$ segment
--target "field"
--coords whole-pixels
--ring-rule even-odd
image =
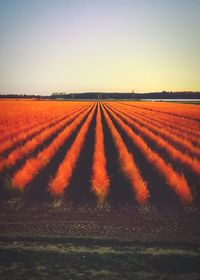
[[[105,275],[100,273],[96,279],[106,279],[102,277],[120,278],[126,268],[144,271],[137,275],[138,279],[153,279],[166,272],[163,265],[157,276],[155,269],[156,257],[154,256],[155,263],[147,257],[144,265],[144,251],[153,252],[165,249],[170,245],[171,255],[167,257],[168,265],[172,265],[176,254],[190,257],[190,252],[194,258],[185,272],[193,279],[200,273],[198,269],[200,237],[200,111],[199,105],[158,102],[110,101],[103,102],[75,101],[1,100],[0,123],[0,238],[10,237],[13,241],[7,246],[4,240],[0,245],[0,252],[6,253],[8,259],[25,257],[28,251],[36,263],[38,251],[42,251],[42,255],[49,254],[42,244],[36,253],[31,246],[41,238],[70,238],[87,239],[100,242],[96,249],[89,253],[89,258],[94,255],[101,259],[100,249],[102,240],[115,240],[115,242],[132,242],[121,249],[120,256],[118,246],[108,242],[105,246],[109,252],[105,257]],[[118,275],[107,275],[109,268],[106,263],[110,255],[121,258],[128,256]],[[62,255],[64,249],[67,262],[70,254],[79,258],[88,245],[81,244],[81,252],[66,252],[59,240],[55,248],[50,247],[55,254]],[[27,250],[27,243],[19,242],[17,238],[37,238]],[[181,262],[186,260],[181,257],[177,268],[180,278],[158,278],[161,279],[183,279],[181,275]],[[7,268],[5,259],[1,258],[1,263],[4,274],[13,264],[12,260]],[[147,249],[138,249],[133,245],[138,242]],[[92,279],[96,266],[87,278]],[[184,246],[194,246],[190,250]],[[93,267],[92,260],[87,265]],[[42,266],[50,266],[48,262]],[[82,276],[76,279],[86,279]],[[71,267],[72,278],[74,271]],[[18,242],[22,248],[17,247]],[[137,265],[135,258],[139,259]],[[112,266],[117,266],[113,261]],[[175,271],[173,266],[171,273]],[[129,257],[133,260],[131,264]]]

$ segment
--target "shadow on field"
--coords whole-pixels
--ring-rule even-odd
[[[200,197],[200,191],[198,187],[200,183],[200,179],[199,179],[198,175],[196,175],[193,170],[186,165],[185,165],[181,162],[177,160],[172,158],[169,154],[164,148],[160,147],[153,141],[148,138],[149,137],[142,136],[142,137],[148,145],[148,146],[152,148],[152,150],[157,152],[165,161],[166,163],[170,163],[170,164],[175,171],[179,174],[185,175],[184,176],[187,181],[193,196],[195,205],[198,206],[198,202]],[[183,155],[187,155],[186,151],[182,148],[179,147],[179,145],[171,144],[173,148],[174,146],[178,151],[182,151]],[[195,159],[195,156],[189,155],[192,157],[191,158]],[[137,131],[136,129],[137,133],[139,133],[138,129]]]
[[[52,125],[53,124],[48,122],[48,126],[47,124],[45,128],[44,128],[38,132],[33,133],[33,135],[29,136],[23,140],[20,140],[20,146],[22,146],[28,142],[29,141],[35,138],[35,136],[37,136],[45,130],[45,129],[50,128],[62,121],[68,117],[68,114],[64,116],[59,118],[56,122]],[[4,157],[7,157],[10,153],[19,147],[19,143],[18,142],[13,145],[12,146],[12,147],[7,149],[3,152],[0,154]],[[59,133],[59,131],[55,132],[58,133]]]
[[[104,133],[105,152],[106,156],[107,164],[107,169],[110,180],[110,191],[108,197],[108,202],[113,206],[117,206],[121,204],[129,203],[133,204],[136,203],[134,199],[134,196],[131,185],[125,177],[120,168],[120,164],[118,158],[118,152],[115,146],[112,135],[104,117],[102,113],[102,121]]]
[[[77,134],[80,129],[86,118],[86,116],[81,123],[77,128],[57,152],[48,165],[43,168],[35,177],[27,187],[26,187],[24,195],[24,200],[27,205],[44,202],[52,201],[52,199],[53,199],[48,191],[48,184],[51,179],[56,173],[60,164],[63,160],[65,156],[66,153],[71,146],[76,137]]]
[[[23,166],[27,159],[34,157],[40,152],[51,144],[51,142],[66,128],[66,124],[65,126],[59,129],[49,137],[42,143],[36,147],[36,148],[25,157],[18,161],[17,162],[14,166],[8,169],[7,171],[11,176],[18,170]],[[72,121],[70,121],[67,125],[71,124]]]
[[[145,158],[138,148],[134,145],[132,141],[127,135],[124,131],[112,117],[110,114],[110,116],[112,119],[114,124],[122,137],[124,142],[126,145],[128,149],[128,151],[132,153],[137,166],[140,171],[143,178],[148,184],[148,186],[150,193],[150,199],[151,201],[156,207],[161,208],[167,204],[173,205],[177,207],[177,208],[182,206],[177,196],[173,190],[165,183],[165,180],[155,168],[155,167],[150,164]],[[136,130],[136,134],[138,134]]]
[[[64,199],[66,203],[69,201],[77,208],[80,204],[84,204],[83,205],[87,203],[91,204],[96,203],[96,197],[93,193],[91,187],[92,167],[93,163],[93,159],[94,145],[95,138],[96,110],[95,113],[90,124],[81,152],[79,156],[78,161],[73,172],[71,180],[69,187],[65,190],[65,194]]]

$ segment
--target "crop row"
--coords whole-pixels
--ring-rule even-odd
[[[63,110],[62,114],[56,113],[46,123],[44,128],[42,122],[35,126],[36,131],[34,135],[31,134],[32,128],[26,132],[23,141],[13,138],[14,143],[11,150],[0,158],[0,170],[3,186],[4,176],[10,175],[12,188],[18,189],[22,191],[33,181],[35,177],[45,169],[54,159],[56,155],[71,138],[72,142],[64,153],[59,163],[55,172],[49,176],[49,181],[46,182],[46,188],[53,197],[63,197],[66,191],[69,187],[81,153],[86,142],[86,137],[90,129],[94,131],[94,142],[91,146],[93,157],[91,160],[92,165],[87,168],[91,168],[90,181],[91,191],[95,194],[100,204],[105,202],[110,192],[110,189],[115,187],[112,183],[112,177],[108,170],[108,158],[115,155],[108,155],[109,149],[109,145],[114,145],[114,150],[116,151],[121,175],[126,179],[132,190],[135,200],[140,204],[146,203],[151,197],[153,189],[152,182],[147,180],[146,174],[142,163],[139,164],[138,151],[143,162],[148,165],[153,172],[157,172],[158,177],[162,179],[164,184],[176,195],[183,204],[191,204],[197,191],[196,181],[198,183],[200,176],[199,146],[194,144],[187,136],[181,142],[181,138],[178,134],[173,134],[169,127],[165,128],[164,122],[161,121],[160,115],[157,124],[155,120],[157,115],[154,107],[150,114],[151,105],[145,116],[143,109],[140,109],[137,103],[97,102],[78,102],[70,107],[69,103],[65,105],[67,109]],[[184,117],[182,108],[177,115],[176,112],[169,117],[171,123],[176,125],[181,128]],[[195,128],[198,123],[198,117],[195,113],[195,120],[192,119],[193,115],[191,113],[190,119],[186,118],[187,122],[191,122],[190,127],[194,124]],[[176,122],[181,111],[180,124]],[[113,141],[108,143],[109,138],[107,134],[108,132]],[[169,109],[161,113],[169,115]],[[188,179],[188,172],[194,180]],[[94,119],[95,125],[91,126]],[[81,189],[81,177],[79,186]],[[54,110],[58,111],[55,105]],[[17,130],[17,126],[12,125]]]
[[[152,102],[149,106],[149,102],[129,102],[129,104],[126,102],[122,102],[126,105],[132,106],[136,108],[143,109],[153,112],[157,113],[161,113],[169,116],[172,117],[187,121],[188,120],[193,124],[198,123],[200,119],[198,106],[197,106],[193,104],[179,104],[175,103],[159,102]]]
[[[164,124],[167,129],[171,129],[175,134],[178,133],[183,135],[183,137],[188,137],[190,140],[190,137],[194,137],[194,139],[198,141],[198,137],[200,136],[200,132],[199,130],[200,126],[200,122],[195,122],[195,123],[190,119],[185,119],[172,114],[166,114],[165,112],[152,110],[150,105],[149,107],[151,108],[147,108],[139,107],[134,105],[132,106],[128,104],[126,105],[123,103],[119,105],[123,105],[125,111],[126,110],[130,111],[133,113],[143,117],[147,117],[151,120],[153,121],[154,120],[158,122],[156,123]]]

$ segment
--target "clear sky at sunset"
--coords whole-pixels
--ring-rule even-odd
[[[200,90],[200,0],[0,0],[0,93],[50,94],[56,92],[114,91],[121,92],[129,92],[133,89],[137,92],[191,90],[195,91]]]

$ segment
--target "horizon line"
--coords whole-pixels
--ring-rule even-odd
[[[43,96],[50,96],[54,94],[62,95],[73,94],[86,94],[90,93],[95,94],[142,94],[159,93],[200,93],[200,90],[187,90],[171,91],[164,90],[160,91],[154,91],[138,92],[134,91],[134,92],[110,91],[89,91],[71,92],[53,92],[48,94],[42,93],[0,93],[0,95],[26,95]]]

